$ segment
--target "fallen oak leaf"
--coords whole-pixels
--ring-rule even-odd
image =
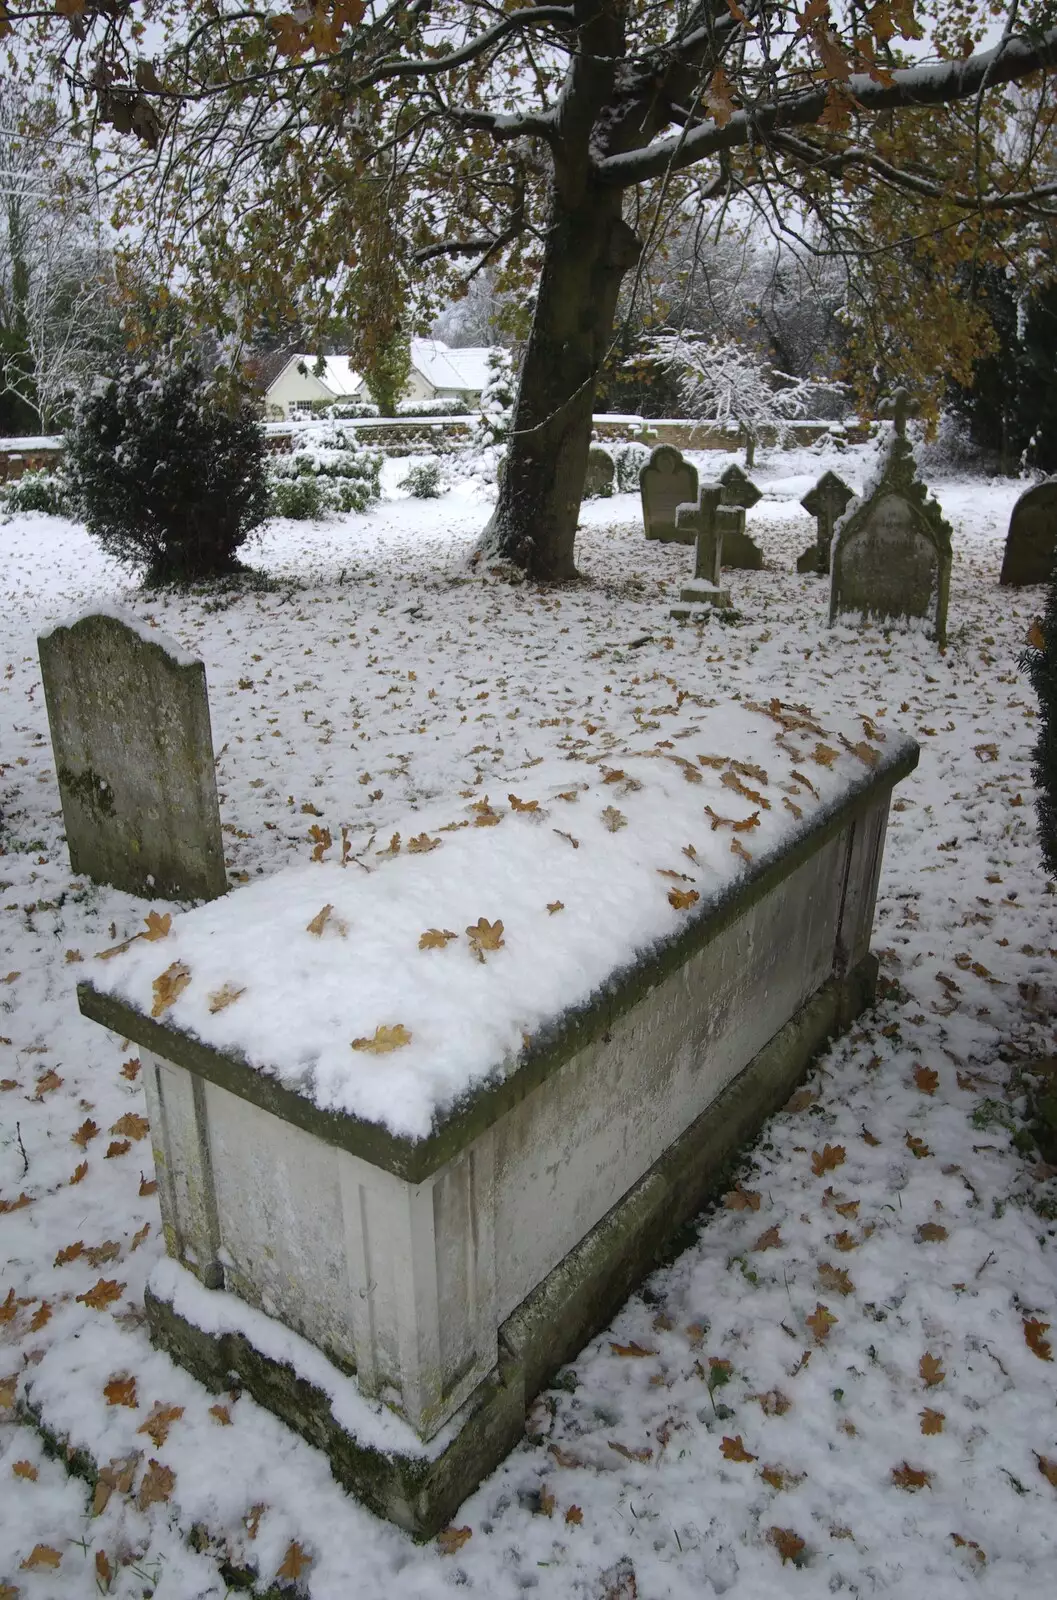
[[[428,853],[440,847],[443,842],[438,838],[431,838],[424,832],[408,840],[408,853]]]
[[[497,951],[504,946],[503,932],[505,927],[501,919],[491,923],[481,916],[476,924],[467,926],[466,930],[471,949],[480,961],[484,962],[484,951]]]
[[[104,1159],[110,1159],[118,1157],[128,1152],[131,1148],[131,1141],[127,1139],[111,1141],[105,1153]]]
[[[1057,1489],[1057,1460],[1051,1459],[1036,1452],[1032,1452],[1035,1454],[1039,1472],[1044,1476],[1054,1489]]]
[[[926,1387],[935,1387],[944,1381],[946,1374],[940,1359],[929,1352],[925,1352],[919,1362],[919,1374]]]
[[[110,1127],[109,1132],[138,1141],[144,1138],[149,1131],[150,1125],[148,1119],[136,1113],[131,1112],[124,1115]]]
[[[306,1552],[298,1541],[294,1540],[290,1542],[285,1553],[283,1561],[276,1573],[277,1578],[287,1581],[295,1582],[299,1580],[312,1562],[314,1558]]]
[[[454,1555],[472,1536],[472,1528],[465,1526],[460,1528],[449,1527],[440,1531],[437,1536],[437,1545],[443,1555]]]
[[[730,853],[734,854],[747,863],[751,863],[753,858],[750,852],[745,849],[740,840],[736,836],[731,840],[730,847]]]
[[[223,1404],[217,1403],[208,1408],[210,1414],[219,1425],[224,1426],[232,1426],[232,1421],[229,1408]]]
[[[726,1460],[736,1462],[753,1462],[759,1458],[745,1450],[741,1434],[733,1438],[724,1436],[720,1447],[723,1456]]]
[[[923,1435],[936,1435],[943,1431],[945,1419],[945,1414],[931,1408],[925,1408],[919,1413],[920,1423],[920,1430]]]
[[[806,1547],[805,1541],[792,1529],[775,1527],[767,1529],[767,1538],[780,1556],[783,1566],[788,1560],[797,1564]]]
[[[579,840],[575,838],[569,833],[559,829],[551,830],[556,834],[569,842],[574,849],[579,849]]]
[[[827,1291],[840,1293],[843,1297],[854,1292],[854,1285],[846,1270],[839,1268],[827,1263],[819,1263],[816,1272],[819,1284]]]
[[[153,981],[154,1000],[150,1016],[156,1019],[164,1014],[175,1002],[191,981],[191,970],[185,963],[176,961]]]
[[[316,937],[322,937],[324,929],[334,909],[332,904],[326,903],[321,909],[310,921],[306,926],[306,931]]]
[[[167,1439],[172,1423],[184,1415],[184,1407],[168,1405],[158,1400],[154,1405],[150,1414],[136,1431],[141,1434],[147,1434],[158,1449],[162,1447]]]
[[[135,1410],[138,1406],[136,1377],[126,1374],[113,1376],[104,1387],[103,1394],[109,1406],[124,1406]]]
[[[85,1247],[83,1241],[79,1240],[68,1246],[61,1248],[54,1259],[54,1267],[65,1265],[82,1255]]]
[[[1049,1362],[1053,1360],[1051,1341],[1043,1338],[1051,1325],[1032,1317],[1023,1319],[1023,1330],[1025,1341],[1029,1348],[1039,1359]]]
[[[246,993],[246,987],[236,985],[229,981],[224,983],[220,989],[209,993],[208,998],[208,1009],[211,1014],[216,1014],[226,1009],[233,1004]]]
[[[624,1344],[610,1341],[610,1350],[618,1356],[626,1358],[644,1358],[654,1356],[658,1353],[655,1349],[643,1346],[634,1341]]]
[[[92,1119],[88,1117],[71,1137],[71,1141],[79,1146],[82,1150],[87,1148],[88,1143],[101,1131]]]
[[[724,1196],[724,1203],[728,1209],[759,1211],[761,1204],[761,1197],[759,1193],[745,1190],[738,1184],[734,1189]]]
[[[832,1328],[839,1320],[826,1306],[817,1302],[815,1312],[805,1318],[805,1323],[811,1330],[819,1343],[823,1343],[827,1339]]]
[[[40,1331],[50,1320],[52,1313],[52,1304],[48,1301],[42,1300],[40,1305],[29,1322],[29,1330],[33,1332]]]
[[[547,903],[548,914],[553,915],[565,909],[563,902],[559,901]]]
[[[375,1033],[372,1037],[355,1039],[351,1044],[351,1049],[378,1055],[390,1053],[411,1043],[412,1035],[402,1024],[388,1025],[380,1025],[376,1027]]]
[[[458,935],[453,931],[433,928],[425,931],[419,936],[418,947],[421,950],[445,948],[450,941],[457,939]]]
[[[126,1285],[115,1280],[100,1279],[89,1291],[76,1297],[76,1302],[85,1304],[89,1308],[101,1311],[121,1298]]]
[[[782,1247],[783,1242],[781,1238],[779,1225],[775,1224],[760,1235],[750,1249],[754,1252],[762,1252],[772,1248]]]
[[[816,1177],[820,1177],[844,1164],[846,1159],[846,1149],[841,1145],[834,1146],[827,1143],[821,1152],[812,1152],[811,1161],[812,1171]]]
[[[896,1486],[909,1492],[914,1492],[922,1488],[931,1486],[933,1474],[927,1470],[914,1468],[904,1461],[900,1467],[891,1469],[891,1479]]]
[[[819,741],[811,753],[811,759],[827,769],[831,768],[838,757],[838,751]]]
[[[566,1524],[580,1526],[583,1522],[583,1514],[582,1510],[579,1506],[574,1504],[569,1506],[564,1517]]]
[[[520,799],[511,792],[508,796],[508,800],[514,812],[536,812],[540,809],[538,800],[524,801]]]
[[[62,1559],[61,1553],[53,1547],[38,1542],[34,1547],[29,1556],[20,1563],[20,1570],[34,1571],[44,1569],[54,1570],[58,1568]]]
[[[37,1101],[41,1101],[45,1094],[52,1092],[62,1085],[65,1080],[53,1069],[49,1069],[38,1078],[35,1087],[35,1093],[32,1098]]]
[[[141,1512],[153,1503],[167,1503],[175,1485],[175,1475],[172,1470],[151,1457],[139,1489],[136,1504]]]
[[[915,1237],[918,1242],[942,1242],[948,1238],[948,1230],[941,1225],[933,1222],[928,1222],[920,1225],[916,1230]]]
[[[638,1449],[629,1448],[618,1441],[611,1440],[607,1441],[609,1448],[626,1459],[644,1464],[649,1462],[653,1456],[653,1451],[651,1447],[645,1446]]]
[[[929,1146],[919,1137],[912,1134],[907,1130],[905,1134],[905,1145],[917,1159],[924,1159],[933,1155]]]
[[[673,887],[668,891],[667,898],[670,905],[677,910],[688,910],[699,901],[701,895],[695,890],[681,890]]]
[[[12,1471],[15,1476],[28,1481],[37,1482],[39,1475],[39,1469],[27,1460],[17,1460],[12,1465]]]
[[[771,802],[764,795],[744,784],[735,771],[728,770],[721,775],[721,785],[731,790],[761,809],[771,810]]]
[[[923,1093],[930,1096],[934,1095],[939,1083],[939,1073],[918,1063],[914,1068],[913,1075],[916,1087]]]
[[[135,1080],[141,1069],[141,1062],[139,1058],[132,1058],[124,1062],[120,1070],[121,1076],[131,1082]]]
[[[608,832],[615,833],[627,825],[627,817],[613,806],[608,806],[601,814],[601,819]]]

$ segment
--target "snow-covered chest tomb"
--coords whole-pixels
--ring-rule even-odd
[[[141,1046],[169,1258],[154,1271],[147,1302],[154,1338],[215,1388],[237,1381],[328,1453],[338,1478],[380,1512],[419,1533],[433,1532],[520,1435],[527,1402],[622,1302],[721,1177],[723,1166],[789,1093],[820,1046],[871,1001],[876,969],[868,944],[891,790],[918,760],[915,744],[864,719],[833,719],[774,702],[713,706],[679,740],[657,742],[649,727],[597,760],[532,765],[502,789],[428,813],[389,840],[320,842],[314,860],[173,919],[151,917],[148,932],[95,962],[81,1009]]]

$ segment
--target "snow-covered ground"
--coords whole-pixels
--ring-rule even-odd
[[[766,571],[730,574],[738,619],[676,629],[667,610],[693,552],[645,543],[632,496],[587,504],[578,552],[584,583],[558,592],[467,576],[464,559],[487,512],[486,490],[467,479],[438,501],[406,500],[393,490],[407,463],[386,466],[387,497],[370,514],[321,524],[271,524],[247,555],[276,581],[272,590],[194,598],[139,593],[74,524],[32,515],[0,525],[5,589],[0,724],[0,1410],[0,1575],[0,1597],[221,1596],[237,1568],[299,1584],[315,1600],[432,1600],[458,1588],[496,1600],[534,1592],[551,1600],[765,1600],[774,1595],[1037,1596],[1057,1589],[1056,1185],[1013,1149],[1005,1083],[1017,1062],[1053,1049],[1055,902],[1039,862],[1030,771],[1036,704],[1016,661],[1042,595],[998,589],[997,572],[1016,484],[955,481],[935,485],[956,540],[947,650],[942,657],[917,628],[826,628],[827,584],[792,570],[813,529],[797,501],[826,466],[861,483],[862,456],[770,454],[753,474],[766,493],[748,523],[768,555]],[[507,794],[510,776],[614,747],[654,721],[670,739],[706,699],[778,697],[916,736],[922,764],[896,795],[874,934],[889,997],[830,1052],[754,1149],[738,1186],[702,1223],[696,1242],[645,1288],[534,1407],[527,1440],[460,1510],[456,1530],[421,1548],[370,1516],[335,1486],[324,1459],[244,1396],[214,1397],[149,1346],[142,1322],[142,1284],[162,1249],[135,1052],[79,1017],[73,990],[92,954],[141,926],[141,902],[72,878],[66,857],[35,645],[38,630],[101,598],[127,606],[205,659],[230,872],[236,885],[311,858],[310,826],[384,844],[408,810]],[[114,1469],[93,1497],[13,1411],[28,1392],[52,1431]]]

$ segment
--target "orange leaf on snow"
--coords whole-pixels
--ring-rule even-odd
[[[927,1351],[919,1361],[919,1374],[926,1386],[931,1387],[936,1386],[944,1381],[946,1374],[940,1359]]]
[[[828,1292],[836,1292],[845,1297],[854,1291],[854,1284],[845,1270],[826,1263],[819,1263],[817,1269],[817,1276],[819,1284]]]
[[[184,1415],[184,1406],[169,1406],[163,1402],[156,1402],[150,1414],[136,1432],[148,1435],[156,1447],[160,1448],[167,1439],[172,1423]]]
[[[583,1514],[582,1510],[579,1506],[574,1504],[569,1506],[564,1517],[566,1524],[580,1526],[583,1522]]]
[[[36,1100],[41,1100],[45,1094],[52,1092],[62,1085],[64,1080],[53,1069],[49,1069],[38,1078],[35,1087],[35,1093],[33,1097]]]
[[[434,929],[427,930],[421,934],[418,943],[418,948],[421,950],[445,948],[450,941],[457,939],[457,933],[449,930]]]
[[[1036,1458],[1039,1472],[1044,1476],[1054,1489],[1057,1489],[1057,1460],[1051,1459],[1034,1451]]]
[[[42,1300],[40,1305],[29,1322],[29,1330],[33,1332],[39,1331],[49,1322],[52,1315],[52,1304],[48,1301]]]
[[[191,970],[185,963],[177,961],[173,963],[153,981],[152,987],[154,996],[151,1012],[151,1016],[156,1019],[163,1015],[175,1002],[191,981]]]
[[[412,1040],[412,1035],[401,1023],[390,1026],[380,1024],[376,1027],[375,1034],[369,1038],[360,1038],[352,1041],[351,1049],[378,1055],[390,1053],[409,1044]]]
[[[655,1356],[658,1352],[652,1348],[643,1346],[634,1341],[624,1344],[610,1341],[610,1348],[613,1353],[621,1357],[632,1358],[641,1358]]]
[[[208,1008],[211,1014],[216,1014],[232,1005],[246,993],[246,986],[238,986],[229,981],[223,984],[220,989],[210,992],[208,996]]]
[[[943,1431],[945,1419],[945,1414],[931,1408],[924,1408],[920,1414],[920,1430],[923,1435],[935,1435]]]
[[[917,1229],[915,1235],[918,1242],[942,1242],[948,1238],[948,1230],[941,1225],[933,1222],[929,1222],[920,1225]]]
[[[479,917],[477,924],[467,926],[466,931],[472,950],[483,963],[485,951],[497,951],[504,946],[504,924],[500,919],[491,924],[483,917]]]
[[[128,1138],[121,1140],[114,1140],[108,1145],[104,1159],[112,1159],[120,1156],[128,1152],[131,1148],[131,1142]]]
[[[761,1252],[773,1248],[782,1247],[779,1225],[775,1224],[759,1236],[755,1243],[750,1247],[753,1252]]]
[[[1051,1342],[1044,1337],[1051,1324],[1032,1318],[1023,1318],[1023,1329],[1025,1341],[1031,1351],[1040,1359],[1044,1361],[1053,1361]]]
[[[828,1337],[832,1327],[837,1324],[838,1319],[823,1303],[817,1303],[815,1312],[805,1318],[806,1325],[811,1329],[817,1341],[824,1342]]]
[[[31,1571],[43,1569],[53,1570],[59,1567],[62,1559],[61,1553],[52,1547],[38,1542],[34,1547],[29,1556],[20,1563],[20,1569]]]
[[[78,1258],[84,1251],[84,1244],[81,1240],[60,1249],[55,1258],[53,1265],[57,1267],[64,1265]]]
[[[171,930],[172,917],[170,913],[160,914],[152,910],[145,916],[146,930],[138,936],[142,939],[152,942],[165,938]]]
[[[827,1143],[821,1152],[812,1152],[811,1163],[812,1170],[815,1176],[820,1177],[844,1164],[846,1157],[846,1148],[840,1145],[832,1146]]]
[[[737,1462],[753,1462],[759,1458],[745,1450],[741,1434],[733,1438],[723,1437],[720,1448],[723,1456],[726,1460]]]
[[[448,1527],[437,1534],[437,1544],[442,1554],[448,1555],[455,1554],[472,1536],[472,1529],[468,1527]]]
[[[109,1132],[138,1141],[147,1135],[150,1125],[147,1119],[136,1113],[131,1112],[124,1115],[110,1127]]]
[[[734,1189],[725,1195],[724,1202],[728,1209],[759,1211],[761,1204],[761,1197],[759,1193],[745,1190],[738,1184]]]
[[[15,1476],[28,1481],[37,1482],[39,1475],[38,1468],[27,1460],[17,1460],[12,1465],[12,1471]]]
[[[91,1309],[103,1310],[109,1305],[120,1299],[126,1285],[115,1280],[100,1279],[92,1289],[83,1294],[76,1297],[77,1303],[83,1303]]]
[[[917,1490],[931,1485],[933,1474],[926,1470],[913,1468],[905,1460],[901,1466],[891,1470],[891,1479],[896,1486],[912,1493]]]
[[[924,1159],[931,1156],[932,1152],[924,1140],[912,1134],[908,1130],[905,1135],[905,1145],[917,1159]]]
[[[100,1131],[98,1125],[90,1118],[83,1123],[71,1137],[71,1141],[86,1150],[87,1145]]]
[[[232,1421],[229,1408],[225,1405],[218,1403],[209,1407],[209,1413],[220,1426],[228,1426],[232,1425]]]
[[[921,1092],[930,1096],[934,1095],[939,1082],[939,1073],[918,1063],[914,1068],[913,1074],[915,1085]]]
[[[137,1498],[137,1506],[142,1511],[152,1504],[168,1502],[175,1485],[175,1473],[152,1457],[140,1485]]]
[[[139,1058],[131,1058],[122,1064],[120,1071],[121,1076],[131,1082],[135,1080],[141,1069],[141,1062]]]
[[[772,1527],[767,1530],[767,1538],[780,1556],[783,1566],[788,1560],[796,1564],[806,1547],[805,1542],[794,1530]]]
[[[104,1387],[103,1392],[109,1406],[124,1406],[134,1409],[138,1406],[136,1377],[126,1374],[113,1376]]]
[[[300,1579],[314,1559],[306,1552],[297,1540],[290,1542],[285,1553],[283,1561],[277,1571],[276,1576],[281,1579],[294,1582]]]
[[[607,1442],[609,1448],[629,1461],[634,1461],[645,1464],[653,1458],[653,1451],[651,1447],[646,1446],[636,1449],[626,1446],[618,1441],[611,1440]]]
[[[687,910],[697,903],[700,897],[698,892],[693,890],[682,890],[673,888],[668,891],[667,899],[670,905],[677,910]]]

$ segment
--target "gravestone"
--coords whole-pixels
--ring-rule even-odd
[[[583,494],[585,498],[611,497],[613,493],[615,470],[614,458],[600,445],[592,444],[589,449]]]
[[[204,665],[162,636],[153,638],[144,627],[116,612],[93,612],[41,635],[38,645],[56,768],[72,871],[134,894],[177,900],[213,899],[227,890]]]
[[[698,495],[698,471],[672,446],[662,445],[652,451],[649,461],[640,471],[639,479],[646,539],[687,544],[695,542],[696,532],[691,529],[678,530],[676,523],[676,513],[678,505],[696,502]]]
[[[761,499],[761,492],[738,465],[732,463],[720,477],[722,521],[722,557],[724,566],[747,570],[759,570],[764,566],[763,553],[745,531],[745,512]]]
[[[708,607],[729,609],[731,605],[730,593],[721,587],[721,572],[723,553],[724,521],[728,514],[721,505],[722,488],[719,484],[701,486],[696,502],[679,506],[676,513],[677,530],[693,531],[696,546],[694,579],[680,589],[680,604],[672,607],[670,614],[674,620],[687,620],[695,607],[702,610]]]
[[[1047,582],[1052,572],[1057,548],[1057,477],[1033,487],[1019,498],[1012,512],[1005,547],[1000,579],[1001,586],[1023,586]]]
[[[855,611],[879,617],[921,617],[930,620],[935,640],[944,647],[951,564],[951,531],[939,507],[917,475],[917,467],[911,446],[905,435],[906,391],[897,390],[893,407],[895,426],[871,483],[865,488],[861,499],[854,500],[834,528],[831,567],[830,624],[839,613]]]
[[[807,547],[797,561],[797,573],[825,574],[829,571],[831,545],[834,526],[854,496],[853,490],[835,473],[827,471],[819,479],[815,485],[799,502],[807,512],[816,519],[817,532],[815,541]]]

